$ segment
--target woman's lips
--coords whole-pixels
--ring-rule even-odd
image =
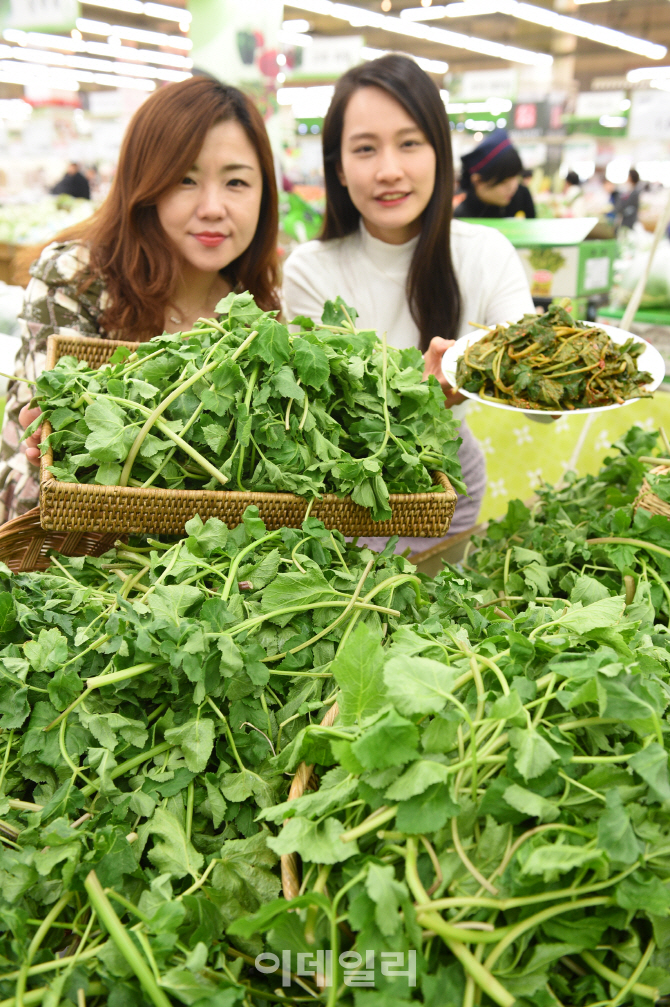
[[[386,193],[375,198],[379,205],[394,207],[401,203],[409,197],[410,193],[404,192],[398,192],[396,193]]]
[[[212,248],[217,247],[225,240],[226,236],[220,233],[212,232],[201,232],[191,235],[199,242],[206,247]]]

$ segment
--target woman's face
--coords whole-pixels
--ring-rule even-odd
[[[518,176],[513,176],[500,182],[496,183],[489,181],[483,181],[479,175],[475,173],[471,177],[476,196],[484,203],[501,207],[506,207],[511,201],[518,189],[520,181]]]
[[[350,99],[345,112],[341,145],[341,162],[337,172],[340,181],[348,190],[351,200],[363,219],[367,230],[374,237],[392,244],[404,243],[420,232],[421,217],[433,193],[436,168],[435,151],[416,123],[397,101],[380,88],[369,86],[357,90]]]
[[[257,154],[243,128],[234,120],[219,123],[208,131],[202,148],[191,169],[181,182],[157,201],[157,211],[160,222],[167,236],[186,262],[199,272],[214,273],[225,268],[247,249],[253,238],[258,224],[262,193],[262,174]]]

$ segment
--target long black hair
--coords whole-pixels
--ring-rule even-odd
[[[326,207],[321,240],[340,238],[357,231],[360,214],[338,177],[345,110],[353,93],[363,87],[378,87],[395,99],[413,119],[435,151],[436,165],[434,190],[422,216],[422,227],[407,278],[407,296],[411,314],[420,332],[420,348],[424,353],[433,337],[456,338],[461,314],[461,298],[451,258],[450,229],[452,215],[453,167],[449,124],[446,111],[438,90],[429,76],[410,58],[393,53],[350,69],[339,80],[324,122],[322,135],[326,196]]]

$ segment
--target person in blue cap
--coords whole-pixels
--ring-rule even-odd
[[[462,157],[461,187],[466,193],[466,198],[454,209],[454,216],[462,218],[489,218],[518,217],[535,218],[536,212],[531,193],[519,180],[523,169],[521,160],[505,129],[496,129],[490,134],[472,151]]]

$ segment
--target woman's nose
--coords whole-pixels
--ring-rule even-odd
[[[382,151],[377,168],[377,176],[379,180],[396,180],[402,176],[403,171],[395,151],[388,150]]]
[[[203,189],[197,210],[198,217],[212,219],[210,218],[220,219],[226,215],[226,211],[225,200],[218,186],[208,186]]]

